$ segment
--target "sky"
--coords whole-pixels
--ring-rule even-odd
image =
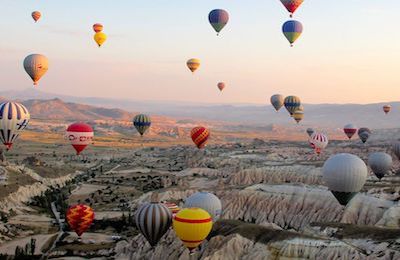
[[[22,90],[32,87],[31,81],[23,69],[22,62],[26,55],[40,53],[48,57],[50,64],[49,71],[41,80],[38,88],[42,91],[75,96],[86,96],[120,98],[136,100],[148,100],[213,103],[267,103],[272,94],[298,95],[304,103],[367,103],[397,101],[400,96],[400,35],[397,30],[400,0],[305,0],[293,17],[303,23],[304,30],[294,47],[290,47],[281,31],[282,24],[290,17],[279,0],[248,0],[244,1],[192,0],[117,0],[76,0],[62,1],[0,0],[2,12],[0,19],[0,90]],[[208,12],[216,8],[222,8],[230,12],[230,21],[218,37],[208,22]],[[100,49],[93,40],[92,24],[101,22],[109,39]],[[186,66],[186,61],[190,58],[200,58],[201,66],[193,76]],[[36,25],[30,15],[35,9],[41,11],[43,17]],[[227,87],[221,94],[217,88],[218,81],[226,82]]]

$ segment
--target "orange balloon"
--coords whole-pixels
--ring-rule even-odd
[[[103,29],[103,25],[99,23],[97,23],[93,25],[93,30],[97,33],[102,31]]]
[[[42,14],[38,11],[34,11],[33,13],[32,11],[32,15],[31,13],[33,20],[34,18],[35,23],[36,22],[40,19],[41,15]]]
[[[225,87],[225,83],[223,82],[219,82],[217,85],[220,91],[222,91]]]
[[[78,236],[81,236],[84,232],[88,230],[92,223],[94,219],[94,212],[92,208],[86,205],[82,204],[76,204],[78,205],[71,206],[68,210],[66,216],[67,221],[71,229],[75,231]]]
[[[207,142],[210,135],[209,130],[204,127],[200,126],[196,127],[191,130],[191,137],[196,146],[200,149],[204,148]]]

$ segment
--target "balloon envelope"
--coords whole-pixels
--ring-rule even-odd
[[[178,212],[173,220],[173,227],[177,236],[181,239],[184,245],[192,252],[201,244],[211,231],[213,223],[210,214],[206,211],[200,208],[185,208]]]
[[[300,98],[296,96],[289,96],[284,99],[284,105],[287,110],[290,114],[292,116],[294,112],[300,108],[301,104]]]
[[[140,134],[141,136],[150,128],[151,124],[151,118],[148,116],[144,114],[139,114],[134,117],[133,122],[134,126]]]
[[[187,60],[187,66],[191,72],[195,72],[200,66],[200,60],[195,58],[194,58]]]
[[[191,195],[191,196],[186,199],[184,206],[186,208],[194,208],[192,207],[204,209],[206,211],[210,214],[213,220],[213,222],[217,221],[220,217],[222,212],[222,206],[221,202],[218,197],[211,193],[207,192],[198,192]]]
[[[135,219],[136,224],[138,228],[143,235],[148,241],[153,248],[156,245],[164,234],[168,231],[172,223],[172,213],[164,204],[152,202],[143,204],[137,211]]]
[[[344,126],[343,130],[346,135],[349,139],[351,139],[357,131],[357,127],[353,124],[348,124]]]
[[[100,47],[101,47],[107,39],[107,35],[105,33],[101,32],[97,32],[96,34],[95,32],[94,39],[97,44],[99,48]]]
[[[293,118],[298,124],[304,117],[304,112],[301,110],[296,110],[293,114]]]
[[[75,231],[78,236],[81,236],[84,232],[88,230],[91,225],[93,221],[95,216],[94,212],[92,208],[86,205],[82,204],[77,204],[79,205],[72,206],[69,208],[66,214],[66,219],[71,229]]]
[[[306,131],[310,138],[312,135],[315,131],[315,130],[311,128],[307,128],[307,130]]]
[[[297,9],[303,2],[305,0],[280,0],[282,4],[283,4],[290,14],[290,16],[291,18],[293,14]]]
[[[218,88],[221,92],[225,87],[226,86],[224,82],[219,82],[217,85]]]
[[[75,123],[68,126],[67,130],[66,137],[76,151],[77,155],[79,155],[91,142],[92,144],[94,134],[93,130],[91,126],[87,124],[79,122],[80,123]]]
[[[363,161],[358,157],[354,155],[346,153],[341,153],[330,157],[324,164],[322,169],[323,175],[323,179],[329,189],[337,199],[341,205],[345,205],[359,192],[366,182],[368,171],[367,167]]]
[[[23,65],[26,72],[31,78],[33,80],[33,84],[37,86],[38,82],[41,78],[48,70],[49,64],[48,65],[48,60],[44,55],[38,54],[32,54],[27,56],[24,60]]]
[[[392,163],[392,158],[389,154],[382,152],[374,152],[369,155],[368,160],[368,164],[378,179],[379,179],[383,178],[385,174],[389,173],[392,167],[393,161]]]
[[[228,22],[229,20],[229,16],[228,12],[222,9],[214,9],[216,10],[212,10],[209,14],[209,21],[211,25],[217,33],[218,36],[218,34],[225,26]]]
[[[383,108],[384,113],[387,114],[391,111],[391,105],[384,105]]]
[[[41,17],[41,13],[38,11],[34,11],[34,13],[33,11],[31,15],[33,19],[36,23]]]
[[[278,94],[274,94],[276,95],[271,96],[270,100],[271,104],[275,109],[277,111],[281,110],[280,109],[284,104],[284,99],[283,95]]]
[[[313,147],[316,153],[319,154],[327,147],[329,141],[327,136],[325,134],[319,133],[315,133],[310,137],[310,141],[311,147]]]
[[[298,21],[294,20],[289,20],[284,23],[282,27],[282,31],[285,36],[291,45],[299,38],[302,33],[303,29],[303,25]]]
[[[200,149],[204,148],[207,142],[210,135],[209,130],[204,127],[200,126],[196,127],[191,130],[191,137],[196,146]]]
[[[93,25],[93,29],[96,33],[101,32],[102,32],[103,28],[103,25],[99,23],[97,23]]]
[[[6,146],[7,150],[11,149],[14,142],[17,139],[21,132],[25,129],[28,124],[30,119],[30,115],[26,107],[19,103],[15,102],[5,102],[0,104],[0,138],[3,144]]]

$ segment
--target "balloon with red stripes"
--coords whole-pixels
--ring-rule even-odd
[[[191,137],[196,146],[200,149],[204,148],[206,145],[210,135],[210,133],[208,129],[202,126],[200,126],[193,128],[191,131]]]

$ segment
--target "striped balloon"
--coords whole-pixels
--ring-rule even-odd
[[[35,22],[36,23],[41,17],[41,13],[38,11],[33,11],[31,15]]]
[[[283,4],[290,14],[290,16],[291,18],[293,14],[297,9],[303,2],[305,0],[280,0],[282,4]]]
[[[2,142],[6,147],[8,151],[11,148],[13,143],[18,137],[21,132],[25,129],[28,124],[30,119],[30,115],[26,107],[19,103],[13,102],[5,102],[0,104],[0,137]]]
[[[225,26],[228,22],[229,20],[229,16],[228,12],[222,9],[214,9],[216,10],[212,10],[209,14],[209,21],[211,25],[217,33],[218,36],[219,34],[219,33]]]
[[[207,142],[210,135],[209,130],[204,127],[200,126],[196,127],[191,130],[191,137],[196,146],[200,149],[204,148]]]
[[[141,205],[136,214],[136,224],[138,228],[143,235],[148,241],[153,248],[158,242],[161,238],[168,230],[171,225],[172,221],[172,214],[170,210],[162,203],[153,202]]]
[[[194,58],[187,60],[187,66],[192,73],[194,73],[200,66],[200,60],[195,58]]]
[[[351,139],[357,131],[357,127],[353,124],[348,124],[344,126],[343,130],[346,135],[349,139]]]
[[[393,146],[393,152],[397,157],[400,161],[400,142],[398,141],[394,143]]]
[[[165,202],[163,203],[171,212],[173,217],[175,217],[175,216],[180,210],[179,206],[177,204],[170,202]]]
[[[315,133],[311,136],[310,141],[310,143],[313,148],[318,155],[322,152],[321,151],[327,147],[329,141],[327,136],[321,133]]]
[[[303,121],[304,116],[304,112],[301,110],[296,110],[293,114],[293,118],[298,124],[302,119]]]
[[[210,232],[212,228],[213,223],[210,214],[206,211],[200,208],[185,208],[178,212],[173,221],[173,227],[177,236],[180,238],[184,245],[188,248],[191,253],[204,241]]]
[[[99,23],[97,23],[93,25],[93,29],[96,33],[101,32],[102,32],[103,28],[103,25]]]
[[[151,118],[148,116],[144,114],[139,114],[135,116],[133,120],[133,124],[134,126],[140,134],[141,136],[150,128],[151,124]]]
[[[94,212],[92,208],[86,205],[82,204],[77,204],[79,205],[72,206],[69,208],[66,214],[66,219],[71,229],[75,231],[78,236],[81,236],[84,232],[88,230],[91,225],[93,221],[95,216]]]
[[[34,85],[37,85],[42,76],[48,71],[49,63],[48,65],[48,60],[44,55],[38,54],[32,54],[27,56],[24,60],[23,65],[25,70],[32,80]]]
[[[293,115],[293,113],[301,107],[301,102],[299,97],[295,96],[289,96],[284,99],[284,105],[287,110],[290,114],[292,117]]]
[[[293,45],[293,44],[300,36],[303,30],[303,26],[302,25],[299,21],[294,20],[290,20],[288,21],[287,21],[283,24],[282,29],[283,33],[291,45],[292,47]]]

